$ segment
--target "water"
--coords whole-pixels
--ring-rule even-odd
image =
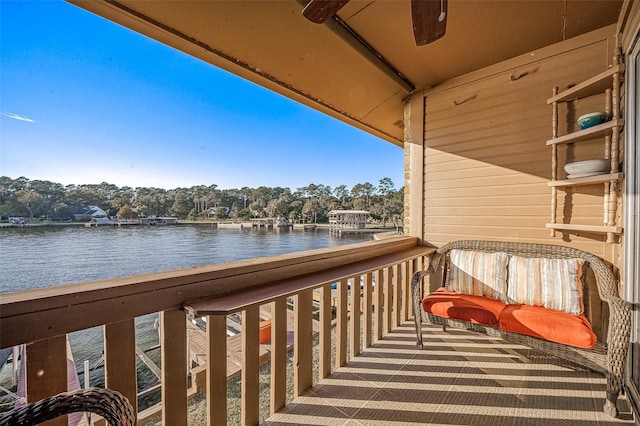
[[[77,226],[16,228],[0,228],[0,291],[8,292],[177,269],[335,246],[369,240],[369,235],[337,238],[324,229],[318,228],[313,231],[294,230],[289,228],[261,229],[216,229],[210,225],[179,225],[154,227],[143,226],[86,228]],[[102,327],[69,334],[69,342],[83,383],[83,362],[88,359],[92,366],[99,364],[102,357]],[[136,344],[145,350],[158,344],[158,335],[154,325],[158,315],[153,313],[136,319]],[[156,379],[139,360],[138,365],[139,390],[157,383]],[[90,373],[91,386],[102,386],[104,382],[104,370],[99,366]],[[0,386],[10,386],[10,364],[0,374]],[[158,401],[158,393],[139,402],[141,409]],[[159,365],[160,350],[152,350],[147,354]]]

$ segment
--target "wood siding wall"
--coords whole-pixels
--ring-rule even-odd
[[[604,234],[563,234],[557,230],[555,238],[545,226],[551,219],[551,190],[547,184],[551,177],[551,149],[545,142],[552,137],[552,107],[546,103],[556,85],[561,91],[606,70],[611,64],[615,45],[615,27],[611,26],[456,79],[424,93],[425,108],[423,161],[423,243],[437,247],[447,242],[460,239],[480,239],[548,243],[571,246],[596,254],[619,267],[620,243],[606,244]],[[603,184],[558,190],[557,222],[603,225]],[[563,135],[577,130],[576,118],[583,114],[604,109],[604,94],[560,105],[558,134]],[[566,162],[604,158],[604,143],[602,138],[591,142],[559,146],[559,179],[565,179],[562,167]],[[587,311],[594,310],[593,324],[600,338],[606,326],[600,317],[600,301],[588,301]],[[620,224],[622,196],[619,184],[617,224]]]

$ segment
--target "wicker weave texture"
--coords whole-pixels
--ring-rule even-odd
[[[118,392],[113,390],[96,388],[89,388],[72,392],[66,392],[28,404],[0,414],[0,426],[21,426],[36,425],[63,415],[80,412],[89,412],[103,417],[110,426],[134,426],[136,421],[133,409],[127,398]]]

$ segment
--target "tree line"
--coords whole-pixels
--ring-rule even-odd
[[[261,186],[257,188],[220,189],[214,184],[208,186],[202,185],[185,188],[166,189],[149,187],[120,187],[104,182],[100,184],[66,185],[44,180],[30,180],[25,177],[14,179],[2,175],[0,179],[0,219],[16,216],[69,221],[81,206],[98,206],[110,216],[126,219],[153,216],[167,216],[193,220],[213,218],[220,219],[248,220],[252,218],[275,217],[287,218],[295,222],[312,223],[326,222],[329,211],[336,209],[367,210],[373,219],[383,222],[383,227],[389,222],[402,227],[404,208],[404,188],[395,189],[392,181],[389,177],[381,178],[377,186],[368,182],[356,184],[350,189],[344,184],[334,188],[320,184],[310,184],[292,191],[288,188]]]

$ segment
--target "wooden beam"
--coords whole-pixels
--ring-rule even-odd
[[[423,183],[424,167],[424,156],[425,142],[424,137],[425,115],[425,97],[423,91],[416,91],[411,98],[405,105],[404,114],[405,140],[404,139],[405,155],[405,205],[409,205],[405,210],[405,233],[421,240],[424,236],[423,216],[424,202],[424,187]]]

